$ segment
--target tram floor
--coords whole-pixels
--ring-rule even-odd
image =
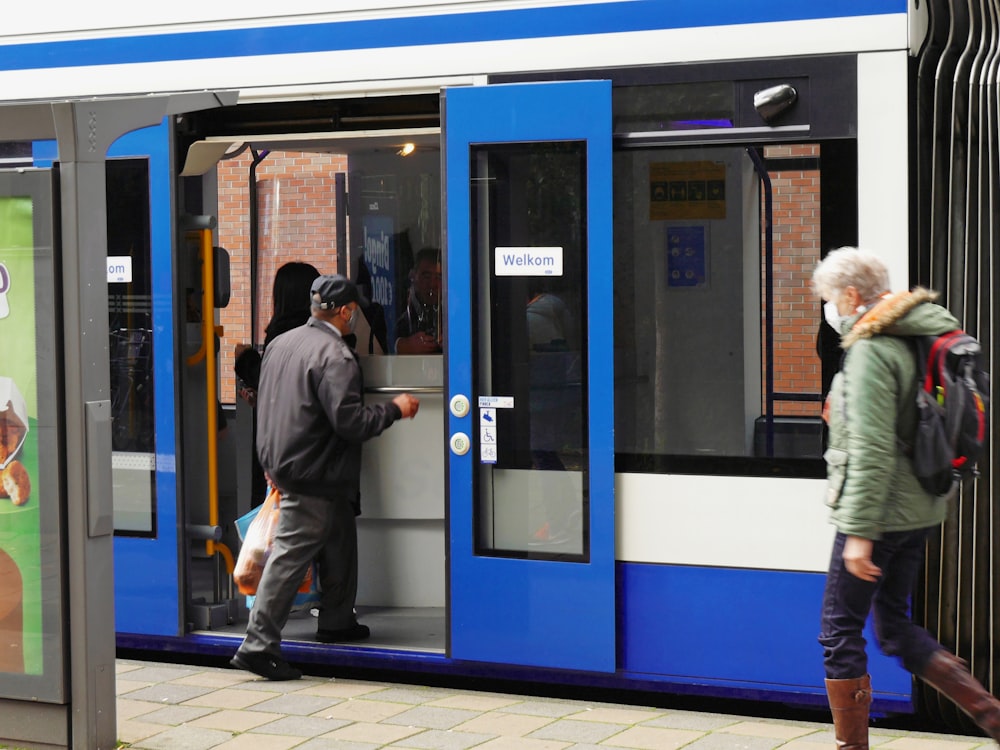
[[[358,620],[370,628],[371,634],[369,638],[357,643],[367,648],[438,653],[445,653],[446,621],[444,608],[434,607],[419,608],[407,607],[368,607],[358,606]],[[284,641],[314,642],[318,619],[306,609],[293,611],[282,633]],[[213,628],[212,634],[229,634],[242,636],[246,628],[245,614],[232,623]]]
[[[417,608],[411,607],[369,607],[359,606],[357,610],[358,620],[370,628],[372,635],[362,643],[367,648],[372,648],[441,653],[445,652],[446,621],[444,608],[436,607]],[[315,641],[316,619],[307,609],[293,613],[283,631],[283,639],[288,640]]]
[[[424,652],[444,654],[446,645],[446,615],[444,607],[411,607],[357,606],[358,620],[370,628],[371,636],[359,644],[367,648]],[[208,560],[195,560],[190,569],[193,585],[192,608],[217,600],[212,592],[218,588],[213,567]],[[314,642],[318,619],[307,605],[293,610],[283,631],[283,640]],[[241,636],[245,633],[248,613],[243,596],[236,595],[235,616],[232,622],[212,627],[211,633]]]

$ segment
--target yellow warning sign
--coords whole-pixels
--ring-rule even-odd
[[[706,161],[650,163],[650,220],[724,219],[726,214],[725,191],[726,168],[724,163]]]

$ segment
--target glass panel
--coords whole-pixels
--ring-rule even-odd
[[[637,455],[820,458],[824,431],[820,415],[823,365],[816,346],[823,315],[810,287],[811,272],[820,257],[823,203],[821,144],[766,147],[757,167],[749,149],[740,146],[621,150],[614,156],[615,252],[616,453]],[[773,273],[766,274],[769,256]]]
[[[7,168],[12,167],[31,166],[32,162],[32,144],[30,141],[24,142],[0,141],[0,167]]]
[[[348,153],[317,151],[271,151],[256,165],[257,233],[256,331],[251,335],[250,284],[251,248],[247,229],[252,199],[248,185],[252,157],[248,154],[219,164],[219,241],[231,255],[232,301],[219,314],[225,333],[220,360],[221,400],[232,401],[241,396],[237,421],[245,414],[248,433],[254,416],[242,410],[243,399],[253,400],[251,385],[234,376],[235,351],[251,344],[261,352],[273,336],[305,322],[309,315],[308,290],[314,273],[349,275],[370,302],[359,317],[355,337],[369,403],[388,400],[401,390],[414,391],[421,400],[418,438],[411,435],[410,425],[401,426],[369,444],[363,453],[362,490],[365,521],[381,517],[443,518],[444,486],[441,309],[440,151],[437,145],[422,144],[406,156],[373,140],[371,146],[356,147]],[[249,472],[251,488],[243,493],[262,502],[264,495],[263,471],[256,466]],[[338,175],[346,176],[346,194],[338,204]],[[240,455],[251,462],[255,459],[250,438]],[[338,233],[338,220],[346,218],[345,233]]]
[[[367,444],[362,455],[362,537],[371,553],[399,540],[391,519],[410,518],[432,519],[443,528],[445,492],[443,358],[440,157],[438,145],[420,144],[414,151],[375,148],[350,154],[348,188],[350,204],[349,263],[351,274],[371,304],[362,308],[365,316],[358,324],[358,349],[369,404],[388,401],[401,391],[413,392],[421,401],[418,419],[399,425]],[[372,564],[384,569],[385,559]],[[443,590],[433,596],[445,598]],[[406,566],[400,557],[395,564]]]
[[[62,319],[52,301],[58,290],[57,257],[53,247],[54,209],[57,205],[51,171],[30,169],[0,171],[0,337],[6,355],[0,359],[0,464],[5,480],[0,496],[0,631],[5,645],[0,650],[0,697],[57,703],[64,702],[65,679],[63,660],[68,645],[63,608],[66,581],[63,571],[66,540],[62,537],[67,499],[76,496],[61,480],[64,476],[59,423],[64,404],[61,381]]]
[[[112,425],[112,472],[114,503],[114,524],[117,533],[149,535],[155,532],[155,441],[152,301],[148,164],[143,158],[107,161],[109,342]]]
[[[47,515],[58,517],[58,496],[44,492],[39,485],[43,472],[57,470],[44,446],[45,432],[54,429],[41,415],[45,402],[57,395],[48,387],[54,361],[46,361],[45,353],[55,348],[53,334],[35,318],[48,306],[44,301],[52,291],[52,250],[49,241],[34,235],[39,222],[34,213],[44,222],[51,207],[32,194],[9,195],[5,189],[0,202],[0,331],[6,350],[19,356],[6,355],[0,368],[0,473],[5,481],[0,486],[0,578],[3,582],[0,609],[0,629],[5,635],[5,647],[0,652],[0,673],[43,674],[41,598],[34,595],[42,581],[42,562],[45,554],[60,555],[59,549],[52,550],[41,532],[39,508]]]
[[[249,185],[253,156],[249,152],[218,165],[218,243],[228,251],[230,258],[231,301],[228,306],[217,312],[225,335],[219,354],[219,399],[225,403],[233,403],[241,388],[256,387],[256,383],[239,383],[234,370],[235,351],[249,344],[261,351],[273,319],[277,331],[294,322],[300,325],[309,315],[308,289],[312,279],[301,280],[313,272],[302,266],[289,267],[276,290],[275,279],[278,268],[290,263],[309,264],[320,273],[329,274],[346,271],[337,267],[336,220],[338,211],[345,209],[335,202],[335,173],[346,171],[347,157],[341,154],[307,154],[274,150],[264,153],[254,173],[256,194],[252,196]],[[251,316],[251,203],[257,198],[256,316]],[[299,304],[284,299],[284,289],[304,297]],[[277,318],[275,314],[275,298],[282,298]],[[254,496],[264,500],[259,491]]]
[[[808,455],[817,456],[821,453],[821,392],[825,391],[822,381],[822,354],[819,340],[825,327],[820,321],[821,308],[811,289],[811,273],[820,259],[821,173],[821,143],[769,146],[761,150],[770,185],[772,205],[772,281],[768,295],[765,255],[760,286],[765,294],[761,314],[762,323],[766,325],[769,314],[772,331],[770,345],[764,328],[761,368],[766,371],[769,356],[773,368],[772,413],[776,422],[771,455],[788,456]],[[762,428],[758,426],[755,442],[755,455],[767,455]],[[763,414],[768,413],[766,387],[762,394]],[[766,233],[767,217],[762,214],[761,231]],[[841,354],[839,344],[835,343],[837,365]]]
[[[475,544],[480,553],[571,556],[582,560],[588,556],[588,458],[586,432],[586,182],[586,144],[579,141],[473,147],[472,152],[472,245],[476,266],[477,326],[477,393],[482,397],[497,397],[496,407],[480,400],[480,432],[474,441],[479,470]]]
[[[734,126],[735,112],[735,87],[732,81],[719,82],[618,87],[613,89],[613,129],[615,133],[671,131],[711,128],[730,128]]]
[[[379,347],[368,347],[368,354],[440,355],[442,351],[442,279],[440,245],[440,195],[439,156],[425,151],[414,158],[394,156],[388,164],[380,154],[354,155],[351,160],[350,188],[360,193],[360,201],[352,193],[352,274],[374,305],[374,311],[368,311]]]
[[[226,339],[220,353],[220,397],[223,402],[234,403],[240,387],[233,369],[236,346],[251,343],[261,350],[275,314],[275,277],[280,267],[291,262],[307,263],[323,274],[342,273],[352,277],[372,303],[358,329],[358,354],[363,357],[397,352],[397,329],[412,317],[419,332],[428,334],[422,347],[404,345],[399,353],[440,355],[441,232],[440,227],[440,157],[437,148],[422,146],[405,158],[383,148],[359,149],[349,153],[269,151],[256,167],[257,232],[256,329],[251,331],[250,238],[247,228],[252,197],[248,186],[252,157],[248,154],[219,164],[219,241],[230,253],[232,288],[231,304],[219,312]],[[350,207],[337,204],[336,174],[348,175]],[[348,248],[338,247],[337,217],[347,214]],[[421,304],[408,308],[409,301],[419,299]],[[308,315],[308,302],[301,309]]]

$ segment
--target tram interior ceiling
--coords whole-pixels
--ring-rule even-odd
[[[366,97],[332,100],[251,104],[221,108],[216,112],[203,111],[186,114],[177,118],[177,135],[182,148],[199,139],[219,135],[239,137],[280,133],[311,133],[440,127],[440,107],[438,94],[415,95],[387,97]]]

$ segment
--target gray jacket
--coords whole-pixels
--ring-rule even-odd
[[[362,371],[354,354],[339,334],[317,318],[310,318],[307,323],[276,338],[266,349],[262,363],[257,405],[258,418],[257,449],[261,465],[281,490],[322,497],[349,496],[353,501],[359,489],[362,442],[378,435],[403,415],[394,403],[364,405]]]
[[[875,540],[887,532],[912,530],[936,525],[945,519],[947,502],[926,492],[917,481],[910,459],[905,453],[902,445],[911,441],[917,425],[916,389],[918,372],[915,351],[905,337],[940,334],[959,328],[957,320],[944,308],[930,302],[937,296],[920,288],[885,299],[858,320],[858,315],[845,322],[842,343],[846,351],[841,372],[834,378],[828,401],[829,447],[825,454],[828,470],[828,503],[832,508],[832,521],[840,532]]]

